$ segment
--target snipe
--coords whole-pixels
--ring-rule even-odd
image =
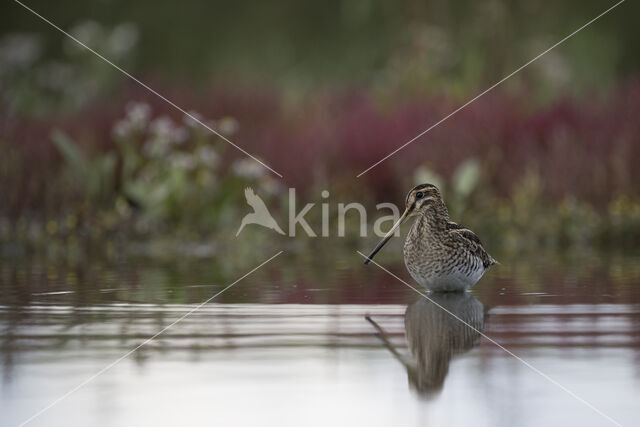
[[[398,227],[410,217],[417,216],[417,220],[413,224],[404,244],[404,260],[409,273],[418,283],[430,291],[465,291],[472,287],[496,261],[483,247],[479,238],[470,230],[449,220],[448,211],[437,187],[431,184],[423,184],[415,187],[407,195],[405,212],[366,259],[365,264],[369,263],[374,256],[388,241]]]

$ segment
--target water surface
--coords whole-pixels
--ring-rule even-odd
[[[380,269],[361,266],[357,254],[351,259],[313,261],[288,254],[247,278],[33,420],[31,425],[162,425],[299,424],[532,426],[569,424],[608,425],[608,420],[495,345],[493,339],[618,422],[632,426],[637,417],[640,394],[640,258],[629,256],[591,256],[563,257],[544,255],[510,259],[484,277],[471,294],[434,296],[428,301]],[[249,270],[218,265],[205,258],[164,261],[150,259],[71,263],[67,261],[4,257],[0,265],[0,425],[17,425],[172,322]],[[411,283],[401,263],[389,262],[390,269]]]

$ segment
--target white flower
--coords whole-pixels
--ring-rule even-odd
[[[109,36],[107,41],[109,50],[113,55],[121,57],[129,53],[135,46],[138,40],[138,31],[135,25],[131,23],[123,23],[114,28]]]
[[[16,34],[3,37],[0,41],[0,64],[3,68],[7,67],[24,68],[31,66],[40,56],[42,50],[40,41],[36,36],[25,34]]]
[[[168,116],[162,116],[155,119],[150,123],[149,130],[153,138],[161,142],[169,144],[173,128],[173,122]]]
[[[130,122],[127,120],[120,120],[115,123],[112,129],[112,134],[114,138],[119,139],[124,139],[130,136],[132,130]]]
[[[192,128],[196,128],[201,125],[197,122],[203,122],[204,120],[202,116],[198,113],[195,111],[188,111],[188,114],[185,114],[183,121],[185,125]]]
[[[218,129],[222,134],[229,135],[234,134],[238,129],[238,124],[237,120],[231,117],[224,117],[219,119],[217,124]]]
[[[100,41],[104,39],[104,30],[101,24],[94,21],[88,20],[74,26],[70,31],[71,35],[85,44],[89,46],[94,46],[98,45]],[[65,39],[65,48],[68,53],[79,53],[84,54],[86,53],[86,49],[70,39]]]
[[[259,163],[252,159],[245,158],[237,160],[233,165],[232,169],[235,174],[241,177],[252,179],[259,178],[265,174],[265,170],[263,166]]]
[[[210,167],[213,167],[217,165],[219,161],[219,157],[215,150],[210,146],[206,145],[199,148],[196,154],[196,156],[201,162],[203,164]]]
[[[151,116],[151,109],[149,105],[145,103],[131,102],[126,105],[127,117],[132,127],[138,130],[143,130]]]
[[[260,187],[265,193],[272,196],[281,193],[282,187],[279,181],[275,179],[268,175],[266,175],[263,180]]]
[[[178,152],[171,155],[170,160],[173,165],[186,170],[192,170],[196,166],[197,160],[192,154]]]
[[[181,144],[187,141],[189,137],[189,133],[185,128],[181,127],[175,127],[172,131],[171,137],[171,141],[177,144]]]

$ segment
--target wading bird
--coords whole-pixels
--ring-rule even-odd
[[[430,291],[442,292],[455,291],[465,291],[472,287],[492,265],[498,262],[485,251],[479,238],[470,230],[449,220],[448,211],[437,187],[431,184],[421,184],[412,189],[406,197],[406,209],[400,218],[366,259],[364,264],[368,264],[375,255],[387,242],[392,236],[396,229],[410,217],[417,216],[405,241],[403,253],[406,266],[412,277],[422,286]]]

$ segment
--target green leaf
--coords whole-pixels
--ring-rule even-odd
[[[72,139],[62,131],[56,129],[51,133],[51,138],[60,153],[61,153],[65,160],[74,171],[81,178],[85,176],[87,169],[87,164],[86,160]]]

